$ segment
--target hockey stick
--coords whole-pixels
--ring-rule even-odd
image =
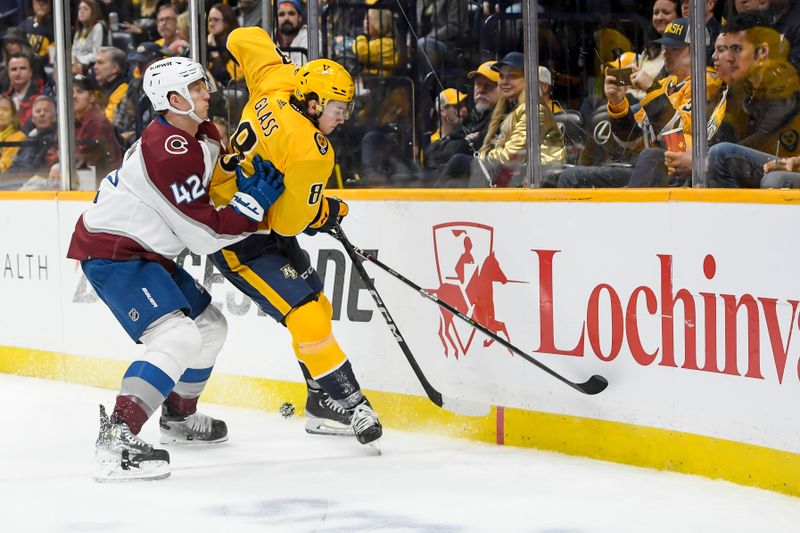
[[[341,242],[354,264],[358,264],[353,256],[357,255],[374,264],[405,284],[411,287],[420,294],[461,319],[476,329],[547,373],[573,388],[587,395],[598,394],[607,388],[608,382],[603,376],[593,375],[585,383],[578,383],[571,381],[537,360],[487,328],[467,316],[451,305],[441,300],[435,295],[427,291],[359,248],[353,245],[346,237],[337,224],[336,231],[331,234]],[[378,303],[377,294],[372,283],[368,283],[368,287]],[[367,283],[368,279],[362,265],[359,264],[359,272]],[[385,316],[392,327],[388,313],[385,311]],[[385,308],[379,302],[378,307],[384,312]],[[409,360],[416,369],[415,363],[411,357]],[[402,340],[400,336],[398,343]],[[401,347],[405,344],[403,340]]]
[[[430,401],[444,409],[459,414],[470,416],[483,416],[489,413],[489,405],[481,403],[444,396],[431,385],[411,352],[396,323],[393,319],[356,253],[357,249],[349,241],[339,225],[337,224],[331,235],[341,242],[351,261],[375,302],[380,312],[383,316],[393,336],[412,368]]]

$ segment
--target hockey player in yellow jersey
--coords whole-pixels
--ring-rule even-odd
[[[325,185],[333,170],[335,153],[326,136],[349,118],[355,87],[350,74],[334,61],[320,58],[298,68],[287,59],[262,28],[244,27],[232,31],[227,42],[228,50],[243,72],[251,95],[243,110],[240,123],[231,137],[233,153],[220,159],[211,182],[211,198],[217,206],[226,205],[236,191],[235,167],[238,163],[248,173],[257,159],[268,160],[284,174],[284,192],[268,211],[260,227],[262,231],[210,256],[212,262],[231,283],[257,303],[260,309],[287,327],[292,336],[293,347],[308,385],[306,430],[310,433],[355,435],[363,445],[381,437],[382,428],[374,411],[362,393],[347,357],[332,334],[332,306],[322,291],[323,285],[296,237],[300,233],[313,234],[330,231],[349,212],[346,203],[325,194]]]

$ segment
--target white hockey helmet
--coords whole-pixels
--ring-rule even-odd
[[[215,92],[216,88],[209,73],[201,64],[188,58],[180,57],[172,57],[156,61],[146,69],[143,79],[143,89],[150,100],[155,111],[163,111],[168,110],[178,114],[187,115],[199,123],[204,121],[195,112],[195,107],[189,91],[188,86],[198,80],[205,80],[206,88],[209,93]],[[170,92],[177,92],[190,102],[191,108],[187,111],[180,111],[170,105],[168,96]]]

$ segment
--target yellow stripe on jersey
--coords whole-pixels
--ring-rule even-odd
[[[227,249],[222,249],[221,252],[230,270],[244,279],[272,304],[281,314],[285,315],[291,311],[291,306],[262,278],[246,265],[240,262],[235,252]]]
[[[293,338],[293,345],[297,358],[305,364],[313,378],[317,379],[326,375],[337,369],[348,359],[339,346],[332,332],[332,324],[330,318],[330,307],[318,301],[311,301],[294,310],[286,317],[285,322]]]

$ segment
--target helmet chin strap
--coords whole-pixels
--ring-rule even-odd
[[[173,112],[177,114],[187,116],[199,124],[201,124],[206,120],[199,117],[195,112],[195,106],[194,102],[191,97],[187,98],[186,95],[181,94],[190,104],[190,109],[185,111],[178,110],[174,107],[168,102],[168,109]],[[180,92],[177,93],[180,94]]]
[[[194,105],[193,102],[190,110],[184,111],[179,110],[175,108],[171,105],[168,105],[169,110],[177,114],[187,116],[189,117],[199,124],[205,122],[205,119],[200,118],[195,112]]]

